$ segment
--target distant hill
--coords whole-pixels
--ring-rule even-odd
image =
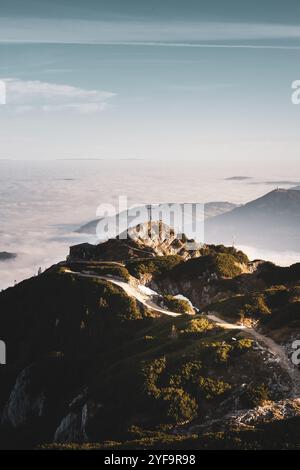
[[[257,185],[262,185],[260,184],[276,186],[277,188],[283,186],[288,186],[292,187],[289,189],[295,189],[293,186],[297,185],[298,187],[299,183],[300,182],[297,182],[289,180],[279,180],[275,181],[257,181],[251,182],[248,184]]]
[[[257,199],[226,213],[207,220],[205,227],[205,241],[208,243],[217,243],[232,244],[233,240],[239,245],[250,245],[256,247],[278,250],[299,250],[300,243],[300,192],[296,190],[277,189]]]
[[[8,252],[0,252],[0,261],[5,261],[13,259],[17,257],[17,254]]]
[[[252,177],[244,176],[233,176],[231,177],[225,178],[225,180],[230,181],[242,181],[250,179],[252,179]]]
[[[292,189],[276,189],[261,197],[244,205],[239,206],[228,202],[209,202],[204,205],[205,215],[205,243],[227,244],[231,245],[233,241],[238,245],[247,245],[259,248],[284,251],[299,251],[300,242],[300,186]],[[96,219],[84,225],[77,230],[80,233],[86,233],[95,234],[100,219]],[[129,224],[133,222],[135,217],[129,218]],[[117,220],[123,214],[117,214]]]
[[[239,206],[233,203],[227,202],[221,202],[217,201],[215,202],[204,203],[204,211],[206,219],[212,217],[228,212]],[[101,219],[102,218],[98,218],[91,221],[78,228],[75,232],[80,233],[95,234],[97,230],[97,226]],[[116,215],[117,223],[120,217],[125,215],[125,212],[120,212],[122,213]],[[130,210],[129,212],[129,225],[133,221],[135,216],[130,216]],[[139,210],[139,207],[135,208]],[[144,205],[140,208],[145,207]],[[169,203],[171,205],[173,204]]]
[[[206,219],[229,212],[238,207],[240,206],[238,205],[233,203],[225,202],[209,202],[204,205],[205,216],[205,220]]]

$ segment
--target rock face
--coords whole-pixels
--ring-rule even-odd
[[[2,418],[2,423],[11,425],[15,428],[20,428],[30,421],[30,420],[42,417],[45,407],[45,403],[46,399],[44,391],[38,388],[34,389],[32,385],[33,377],[33,371],[32,367],[27,367],[20,373],[4,410]]]
[[[82,421],[82,415],[72,412],[65,416],[58,427],[55,432],[54,437],[54,442],[60,443],[75,442],[84,442],[86,436],[84,431],[84,427]]]
[[[117,237],[106,241],[97,245],[93,245],[86,243],[70,247],[69,260],[116,261],[122,261],[134,258],[148,258],[158,256],[172,255],[177,254],[186,258],[200,255],[196,245],[192,240],[188,241],[184,235],[178,237],[172,229],[160,222],[153,222],[139,225],[121,234]]]
[[[277,402],[267,402],[262,406],[258,406],[252,409],[243,409],[231,414],[231,413],[221,419],[213,420],[212,421],[199,426],[192,426],[190,429],[191,432],[207,432],[225,431],[233,427],[234,428],[249,429],[249,427],[261,426],[274,423],[275,425],[286,420],[297,419],[298,424],[300,417],[300,399],[287,399],[285,400],[281,400]]]
[[[258,407],[250,410],[245,410],[236,414],[235,417],[235,422],[238,423],[250,425],[279,420],[286,418],[290,418],[295,417],[300,415],[300,399],[289,399],[287,400],[282,400],[277,402],[267,403],[263,406]]]
[[[65,407],[65,403],[74,378],[69,378],[66,376],[67,366],[62,359],[56,359],[39,360],[23,369],[18,376],[2,412],[1,425],[8,429],[13,429],[17,432],[21,432],[32,436],[33,442],[42,439],[46,441],[52,438],[55,430],[58,425]]]
[[[73,410],[64,417],[55,431],[53,440],[58,443],[75,442],[88,442],[90,438],[89,433],[89,428],[94,419],[97,414],[97,411],[102,408],[102,404],[97,404],[91,400],[87,400],[82,407],[76,410]],[[68,405],[72,408],[72,404]],[[73,402],[77,400],[75,399]]]

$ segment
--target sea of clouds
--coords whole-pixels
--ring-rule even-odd
[[[245,203],[260,196],[273,189],[271,180],[278,181],[278,174],[266,181],[255,176],[251,179],[231,180],[226,178],[235,176],[221,169],[212,168],[204,171],[201,162],[153,162],[145,160],[80,160],[26,161],[0,160],[0,251],[18,253],[16,259],[0,263],[0,289],[6,288],[29,277],[37,274],[39,267],[45,269],[54,263],[66,258],[70,245],[87,241],[94,243],[97,237],[82,234],[78,234],[74,231],[88,221],[95,219],[98,206],[104,203],[113,204],[118,208],[119,195],[127,196],[129,204],[138,204],[172,202],[194,202],[227,201],[237,203]],[[262,258],[286,265],[300,260],[300,253],[278,253],[256,250],[251,247],[242,247],[252,258]]]

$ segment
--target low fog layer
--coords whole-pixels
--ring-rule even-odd
[[[104,160],[35,162],[0,160],[0,218],[1,222],[0,235],[0,250],[18,254],[17,259],[0,262],[0,288],[3,289],[37,273],[40,266],[44,269],[67,256],[69,245],[86,241],[95,242],[93,235],[75,233],[76,229],[95,218],[98,206],[102,203],[112,203],[118,208],[118,199],[120,195],[127,196],[130,204],[160,203],[165,202],[193,202],[204,203],[212,201],[226,201],[238,204],[245,203],[265,194],[272,189],[265,179],[254,175],[249,175],[257,184],[251,184],[246,180],[227,180],[233,176],[220,169],[218,173],[211,169],[204,170],[201,163],[162,162],[158,165],[145,160],[125,160],[113,161]],[[246,247],[245,250],[251,258],[265,258],[281,264],[289,264],[300,260],[300,253],[282,252],[270,252]],[[285,188],[289,187],[288,181],[295,182],[295,176],[289,179],[287,175],[274,175],[274,181],[285,180]]]

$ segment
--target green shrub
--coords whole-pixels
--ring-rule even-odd
[[[121,264],[108,262],[89,262],[81,263],[69,261],[66,265],[62,266],[57,271],[64,274],[66,267],[72,271],[79,272],[84,272],[88,273],[92,275],[94,274],[97,276],[105,276],[109,275],[121,278],[126,281],[129,281],[130,277],[128,270],[123,266]]]
[[[196,334],[205,332],[213,329],[214,327],[213,323],[211,323],[207,318],[201,317],[203,318],[194,318],[189,321],[187,326],[185,329],[181,330],[181,333],[186,334]]]
[[[171,387],[177,387],[181,386],[182,382],[182,378],[180,374],[178,373],[179,374],[174,374],[170,376],[169,381],[170,388]]]
[[[196,360],[194,361],[190,361],[184,364],[181,369],[180,374],[182,378],[185,382],[195,382],[197,379],[202,368],[202,364],[201,361]]]
[[[216,398],[223,395],[231,389],[231,385],[222,381],[216,380],[212,380],[214,379],[204,377],[200,377],[197,382],[197,387],[200,393],[204,398],[208,400],[212,400]]]
[[[233,247],[227,247],[223,245],[206,245],[201,251],[202,256],[203,255],[224,254],[225,254],[233,256],[237,262],[243,264],[247,264],[249,263],[249,259],[246,254],[239,250]]]
[[[140,310],[138,309],[136,299],[128,296],[123,290],[123,289],[108,282],[104,283],[103,295],[99,299],[99,305],[104,306],[109,310],[115,312],[116,316],[121,320],[134,320],[143,319]],[[97,283],[103,284],[103,281],[96,279]]]
[[[273,310],[273,309],[280,308],[284,306],[289,302],[291,295],[291,294],[288,289],[288,288],[282,285],[277,285],[279,286],[273,286],[270,288],[265,290],[264,292],[267,304],[269,308]]]
[[[243,339],[239,339],[235,344],[235,348],[239,351],[244,351],[249,349],[252,348],[254,342],[252,339],[244,338]]]
[[[213,353],[214,357],[214,362],[219,363],[226,363],[233,348],[232,346],[224,341],[223,342],[219,341],[215,341],[217,342],[213,342],[208,345],[208,349]]]
[[[193,279],[207,275],[215,274],[220,277],[231,278],[240,275],[242,271],[238,264],[238,262],[234,256],[230,254],[220,253],[215,254],[211,254],[197,258],[193,258],[177,265],[173,268],[170,274],[173,278]]]
[[[221,276],[230,278],[235,277],[241,274],[241,268],[237,265],[237,261],[235,257],[229,254],[228,254],[221,253],[216,256],[215,261],[216,269],[216,273]]]
[[[270,400],[270,395],[269,390],[266,384],[259,384],[261,385],[252,386],[247,389],[245,394],[244,399],[249,407],[254,407],[263,405],[266,401]]]
[[[263,294],[254,294],[250,296],[250,302],[245,304],[240,310],[239,314],[240,312],[241,317],[251,318],[259,318],[266,315],[269,315],[271,312],[267,305],[266,306],[265,298]]]
[[[159,387],[158,382],[162,373],[166,370],[166,357],[161,358],[145,363],[142,369],[142,374],[144,382],[144,390],[147,396],[156,402],[155,407],[164,417],[168,422],[177,424],[189,421],[197,415],[197,405],[194,399],[186,392],[181,388],[177,386],[180,384],[180,379],[176,381],[174,376],[169,379],[169,383],[176,385],[163,388]]]
[[[172,387],[178,387],[187,385],[189,388],[192,384],[196,383],[202,369],[202,363],[198,359],[194,361],[190,361],[183,364],[181,368],[174,374],[170,376],[169,381],[169,385]]]
[[[170,421],[171,422],[177,424],[188,422],[195,418],[197,415],[198,407],[196,401],[186,392],[181,388],[177,388],[170,387],[162,389],[161,394],[161,398],[165,403],[167,408],[166,413]]]
[[[131,260],[127,262],[126,267],[130,274],[135,277],[139,278],[146,274],[150,274],[154,276],[158,277],[167,273],[175,267],[175,266],[183,261],[182,257],[178,255],[171,255],[169,256],[161,256],[150,258]]]
[[[289,267],[281,267],[269,262],[265,262],[260,268],[260,276],[264,281],[270,285],[276,285],[300,281],[300,263],[293,264]]]
[[[179,299],[171,295],[164,295],[163,300],[164,304],[168,310],[173,311],[179,313],[191,313],[194,311],[193,310],[190,304],[187,300],[183,299]]]
[[[246,318],[259,319],[265,316],[270,315],[271,311],[267,304],[264,293],[253,293],[255,294],[241,295],[235,295],[226,299],[221,300],[210,305],[207,308],[208,311],[213,311],[218,312],[224,316],[229,318],[238,320]]]
[[[160,390],[157,385],[158,378],[164,371],[166,367],[166,357],[162,357],[145,363],[142,369],[142,375],[144,383],[144,389],[147,395],[156,398],[160,396]]]
[[[129,281],[130,280],[130,276],[128,271],[125,267],[113,265],[109,266],[105,266],[91,267],[90,270],[91,272],[95,272],[96,275],[101,276],[105,276],[109,275],[121,278],[125,281]]]

